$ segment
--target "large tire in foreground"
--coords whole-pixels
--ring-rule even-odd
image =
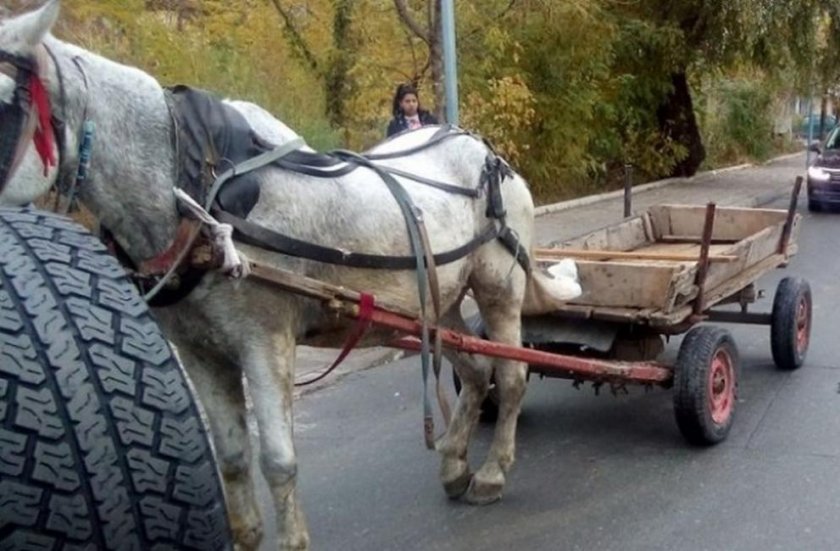
[[[731,334],[725,329],[712,326],[698,326],[689,331],[682,343],[679,351],[674,374],[674,406],[676,419],[679,429],[687,441],[695,445],[711,445],[723,441],[728,434],[733,422],[737,403],[739,364],[738,352]]]
[[[146,306],[116,260],[109,255],[103,245],[80,226],[59,217],[32,210],[0,209],[0,549],[225,549],[231,544],[221,484],[203,423],[182,370]]]
[[[812,319],[812,298],[810,286],[806,280],[793,277],[786,277],[779,284],[775,294],[771,319],[771,348],[774,361],[779,369],[790,370],[797,369],[803,365],[809,347]]]

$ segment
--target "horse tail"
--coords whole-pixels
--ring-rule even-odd
[[[582,295],[582,289],[578,279],[576,264],[571,259],[564,259],[546,270],[532,262],[530,273],[526,286],[526,290],[522,308],[522,315],[534,315],[548,313],[556,310],[564,304]]]

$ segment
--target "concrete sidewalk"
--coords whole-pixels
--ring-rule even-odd
[[[635,187],[631,206],[634,212],[640,212],[653,205],[669,203],[684,204],[704,204],[713,201],[722,206],[760,206],[771,202],[791,192],[796,177],[805,173],[805,152],[787,155],[758,166],[745,165],[729,169],[701,173],[692,178],[667,180]],[[620,191],[591,197],[581,198],[537,208],[536,225],[537,243],[543,245],[571,238],[611,224],[621,220],[623,215],[623,195]],[[324,379],[312,385],[295,389],[298,395],[331,385],[350,373],[376,367],[394,361],[402,356],[402,351],[386,348],[355,349],[336,370]],[[296,372],[297,380],[307,380],[329,366],[339,354],[339,349],[319,349],[301,346],[298,350]]]

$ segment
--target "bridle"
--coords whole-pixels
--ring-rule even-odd
[[[0,103],[0,120],[4,124],[0,136],[0,194],[15,175],[31,140],[43,164],[44,176],[48,175],[50,167],[61,168],[53,184],[56,189],[54,211],[66,214],[72,206],[77,188],[87,176],[90,158],[93,124],[88,118],[89,82],[81,60],[77,57],[71,58],[83,81],[85,97],[79,139],[78,164],[74,166],[61,166],[62,162],[70,159],[65,154],[65,94],[64,81],[59,61],[47,45],[41,43],[34,56],[22,56],[0,50],[0,73],[14,80],[15,86],[11,104]],[[185,247],[185,234],[197,224],[193,220],[183,219],[169,248],[138,266],[141,274],[152,276],[166,273],[173,264],[177,267],[181,260],[174,257],[189,247]],[[43,76],[49,57],[53,60],[58,81],[58,117],[54,114]],[[65,209],[59,210],[59,199],[63,196],[65,200]]]
[[[45,49],[40,47],[37,56],[25,57],[0,50],[0,72],[13,80],[15,85],[11,104],[0,103],[0,118],[7,127],[0,135],[0,194],[17,171],[31,140],[42,162],[45,177],[51,167],[59,165],[55,154],[56,136],[49,96],[42,77],[44,55]]]

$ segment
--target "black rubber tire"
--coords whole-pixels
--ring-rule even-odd
[[[711,326],[698,326],[689,331],[682,342],[675,367],[673,400],[676,420],[680,431],[686,440],[693,445],[706,446],[716,444],[724,440],[730,431],[737,407],[739,369],[739,361],[737,348],[731,334],[723,328]],[[716,421],[713,417],[709,385],[713,361],[719,352],[727,355],[731,362],[732,395],[728,417]]]
[[[495,383],[491,376],[490,388],[486,397],[481,406],[480,421],[488,423],[494,422],[498,419],[499,403],[498,394],[495,389]],[[483,338],[487,338],[485,325],[479,313],[477,313],[465,320],[467,326],[473,335]],[[460,379],[453,368],[453,382],[457,394],[460,394],[462,386]]]
[[[771,348],[774,361],[778,368],[785,370],[795,370],[802,366],[805,360],[810,342],[810,336],[812,320],[812,298],[810,286],[805,279],[793,277],[786,277],[778,284],[774,299],[771,320]],[[799,340],[800,323],[804,323],[805,341],[801,346]],[[806,318],[800,321],[800,304],[805,310],[803,314]]]
[[[231,541],[222,488],[205,427],[183,371],[147,307],[121,267],[100,242],[80,226],[64,218],[29,209],[0,209],[0,549],[229,549]]]
[[[823,204],[815,200],[809,199],[808,200],[807,205],[808,211],[813,212],[822,212],[823,210]]]

